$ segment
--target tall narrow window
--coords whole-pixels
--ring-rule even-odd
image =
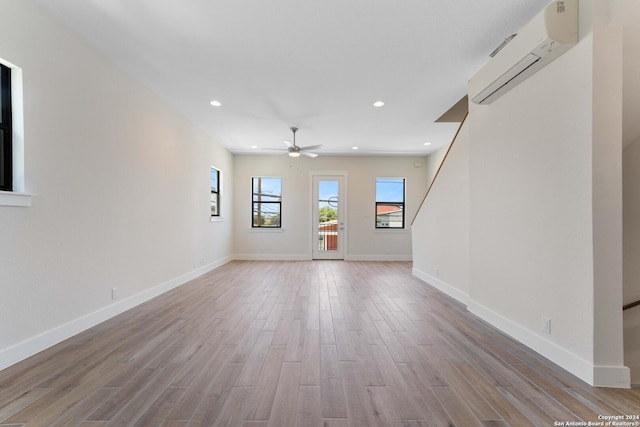
[[[12,164],[12,137],[11,84],[11,69],[0,63],[0,190],[7,191],[13,191]]]
[[[220,217],[221,207],[221,174],[219,170],[211,166],[210,171],[210,177],[211,199],[211,218]]]
[[[281,228],[281,217],[282,183],[280,177],[252,177],[252,227],[257,228]]]
[[[376,228],[391,229],[400,229],[404,228],[405,218],[405,178],[376,178],[376,198],[375,202],[376,216]]]

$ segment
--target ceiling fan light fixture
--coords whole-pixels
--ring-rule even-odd
[[[293,158],[297,158],[302,155],[313,158],[317,157],[319,155],[307,150],[313,150],[323,147],[320,144],[316,145],[305,146],[301,147],[296,144],[296,133],[298,128],[294,127],[290,127],[293,134],[292,141],[286,140],[283,141],[287,148],[283,148],[279,149],[277,148],[264,148],[267,150],[286,151],[288,156]]]

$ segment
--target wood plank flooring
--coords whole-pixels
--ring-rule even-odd
[[[476,318],[455,301],[411,276],[411,263],[321,261],[311,262],[261,262],[235,261],[0,372],[0,426],[154,426],[327,427],[366,426],[426,427],[445,426],[551,426],[570,421],[597,422],[599,415],[640,415],[640,390],[594,389]]]

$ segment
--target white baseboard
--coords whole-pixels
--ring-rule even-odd
[[[235,254],[235,260],[271,261],[308,261],[312,260],[312,254]],[[344,260],[349,261],[412,261],[412,255],[344,255]]]
[[[238,260],[257,261],[308,261],[312,259],[310,254],[254,254],[236,254],[234,259]]]
[[[625,366],[598,366],[589,361],[542,336],[537,334],[505,317],[474,301],[465,293],[441,280],[414,268],[412,271],[413,275],[455,299],[466,305],[468,310],[490,324],[581,379],[591,385],[602,387],[627,388],[630,386],[630,370]]]
[[[188,282],[235,259],[231,256],[206,265],[154,287],[85,315],[24,341],[0,351],[0,370],[4,369],[65,340],[77,334],[111,318]]]
[[[416,277],[446,294],[455,299],[461,302],[467,306],[469,301],[469,296],[462,291],[444,282],[439,279],[424,272],[418,269],[414,268],[412,270],[412,274]]]
[[[590,384],[597,387],[624,388],[629,388],[631,384],[630,379],[631,377],[629,368],[625,366],[608,366],[596,365],[593,369],[593,380]]]
[[[630,388],[630,370],[624,366],[607,366],[595,365],[590,361],[539,335],[478,303],[471,301],[467,307],[469,311],[477,315],[481,318],[556,364],[593,386],[603,387],[624,388]]]
[[[569,351],[555,343],[539,335],[486,307],[471,300],[467,307],[469,311],[475,314],[498,329],[522,343],[535,351],[578,377],[591,384],[593,383],[593,364],[587,360]]]
[[[345,255],[344,259],[348,261],[377,261],[381,262],[386,261],[412,261],[412,254],[393,254],[371,255],[364,254],[360,255],[350,255]]]

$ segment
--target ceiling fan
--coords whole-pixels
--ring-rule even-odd
[[[307,151],[308,150],[312,150],[323,147],[321,145],[317,145],[302,147],[296,145],[295,138],[296,133],[299,129],[296,127],[290,127],[293,134],[293,142],[287,141],[283,141],[287,147],[286,149],[268,148],[264,148],[268,150],[287,151],[290,157],[298,157],[302,154],[308,157],[314,158],[318,156],[317,154]]]

